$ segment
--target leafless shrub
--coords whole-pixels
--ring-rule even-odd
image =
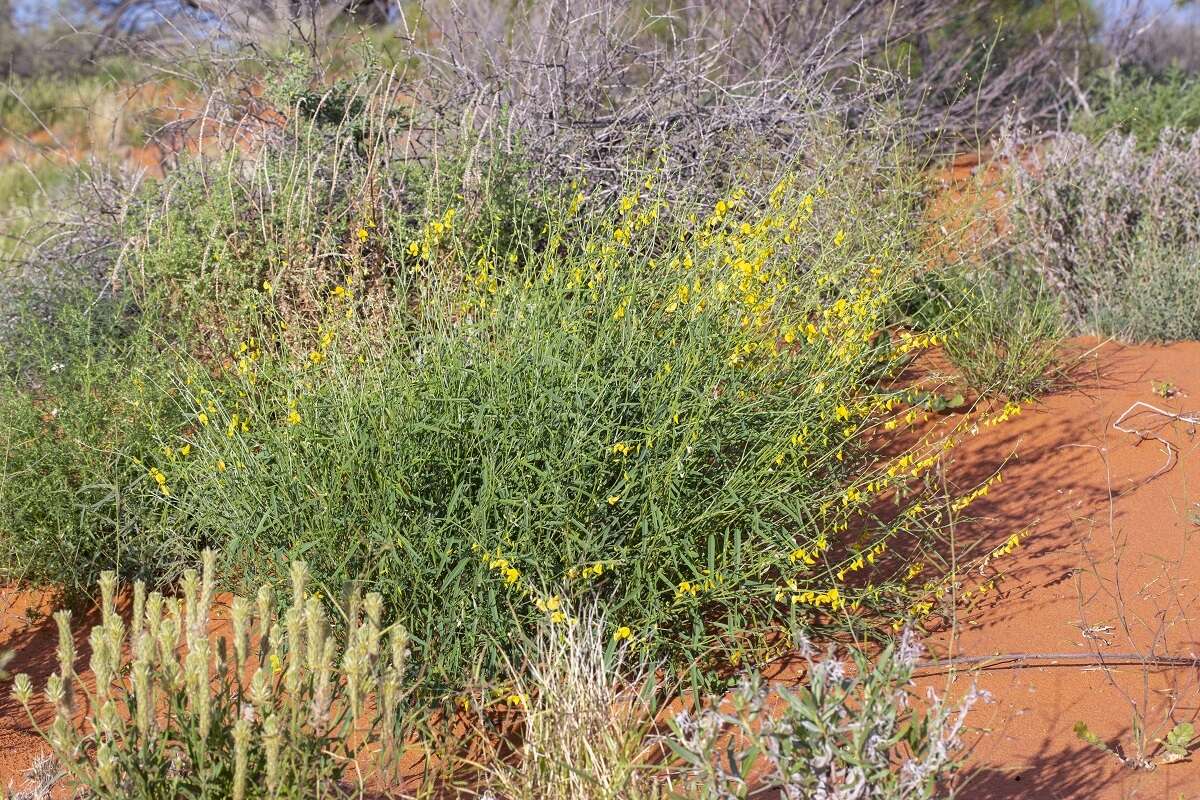
[[[1058,120],[1090,32],[1077,15],[1068,15],[1018,46],[995,47],[1001,38],[986,4],[977,0],[758,0],[744,5],[705,0],[663,7],[625,0],[554,0],[542,3],[495,3],[488,0],[425,0],[417,5],[339,0],[238,0],[226,3],[196,0],[165,6],[152,0],[92,0],[112,20],[105,33],[117,47],[148,54],[174,72],[181,53],[229,60],[231,50],[213,40],[242,45],[260,58],[298,44],[320,60],[320,43],[328,44],[339,20],[392,21],[410,68],[402,78],[413,116],[411,134],[429,154],[445,139],[468,134],[467,148],[484,141],[525,155],[543,177],[558,180],[584,171],[594,184],[609,185],[634,162],[658,167],[682,183],[701,177],[727,181],[730,156],[756,152],[764,169],[805,156],[811,146],[814,116],[868,128],[883,105],[904,121],[905,134],[949,148],[974,141],[1016,107],[1034,121]]]
[[[216,36],[239,45],[269,48],[300,40],[312,46],[328,41],[335,26],[346,17],[366,24],[382,24],[390,17],[391,0],[182,0],[167,2],[160,0],[83,0],[93,14],[105,20],[104,37],[108,39],[133,39],[145,42],[159,42]]]
[[[757,146],[763,154],[784,161],[805,156],[817,112],[857,126],[885,103],[905,118],[906,133],[955,143],[991,126],[1017,103],[1033,118],[1046,119],[1058,112],[1062,94],[1059,76],[1079,32],[1066,22],[998,68],[991,69],[975,90],[968,88],[963,74],[987,62],[988,42],[947,33],[980,11],[981,4],[894,0],[845,0],[834,2],[762,0],[746,5],[699,0],[678,10],[653,14],[626,0],[516,4],[503,11],[486,2],[449,0],[427,3],[419,17],[401,15],[401,30],[428,74],[421,77],[431,130],[464,125],[498,135],[508,149],[518,145],[551,176],[588,171],[602,181],[615,173],[615,164],[641,161],[687,179],[707,171],[719,173],[732,155]]]
[[[43,753],[34,757],[30,767],[24,772],[24,781],[20,788],[14,788],[10,783],[9,792],[6,796],[10,800],[50,800],[54,795],[54,790],[64,776],[64,772],[56,758],[48,753]]]
[[[1170,13],[1158,7],[1149,8],[1146,0],[1136,0],[1125,11],[1115,28],[1120,39],[1126,46],[1119,51],[1121,65],[1135,67],[1153,74],[1163,74],[1173,70],[1194,73],[1200,70],[1200,19],[1194,12]]]

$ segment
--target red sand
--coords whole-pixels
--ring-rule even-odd
[[[935,655],[981,656],[998,653],[1141,652],[1188,656],[1200,653],[1200,626],[1190,620],[1200,580],[1200,527],[1188,518],[1200,510],[1200,426],[1174,423],[1157,432],[1177,449],[1171,470],[1150,480],[1167,462],[1163,443],[1112,430],[1113,421],[1138,400],[1175,412],[1200,411],[1200,342],[1162,347],[1126,347],[1106,343],[1078,370],[1079,389],[1058,394],[957,448],[949,475],[965,485],[985,477],[1004,459],[1016,452],[997,491],[970,507],[979,520],[964,531],[964,539],[984,535],[987,547],[997,546],[1012,532],[1028,525],[1033,533],[1019,550],[996,564],[1006,572],[1001,587],[976,609],[961,609],[953,632],[942,632],[928,642]],[[1200,798],[1200,757],[1148,771],[1133,770],[1078,740],[1071,728],[1080,719],[1105,741],[1130,743],[1131,699],[1144,708],[1149,740],[1163,736],[1168,725],[1200,716],[1200,674],[1192,667],[1146,671],[1135,665],[1102,669],[1081,664],[1011,666],[977,672],[977,684],[994,695],[991,703],[977,706],[969,722],[975,730],[964,798]],[[0,647],[18,651],[10,670],[31,672],[38,687],[54,667],[55,630],[48,597],[0,588]],[[0,697],[0,787],[17,778],[40,748],[22,712],[3,691]],[[1167,399],[1152,392],[1152,381],[1170,381],[1180,392]],[[1122,604],[1109,595],[1119,574]],[[1134,421],[1144,428],[1163,421],[1144,416]],[[930,675],[921,682],[938,687],[945,678]],[[1095,640],[1085,638],[1082,629],[1090,627]]]
[[[1200,656],[1200,628],[1192,618],[1200,576],[1200,526],[1190,518],[1200,512],[1200,427],[1143,414],[1124,427],[1153,428],[1177,449],[1171,470],[1154,477],[1168,463],[1164,443],[1113,430],[1112,423],[1138,400],[1175,413],[1200,414],[1200,342],[1186,342],[1167,347],[1126,347],[1108,343],[1084,363],[1079,390],[1054,396],[960,448],[949,475],[984,477],[1011,452],[1020,456],[1006,468],[1004,484],[969,510],[983,520],[968,529],[989,531],[991,547],[1027,524],[1034,532],[1021,548],[996,565],[1008,572],[999,593],[974,610],[960,609],[955,632],[938,635],[929,643],[937,655],[981,656],[998,653],[1147,653]],[[968,798],[1200,798],[1200,757],[1146,771],[1125,768],[1116,759],[1080,741],[1071,729],[1081,720],[1104,741],[1131,748],[1132,700],[1141,708],[1150,743],[1179,721],[1200,721],[1200,673],[1193,667],[1145,671],[1140,665],[1110,667],[1108,674],[1096,665],[1015,666],[978,673],[976,685],[993,693],[992,703],[978,706],[969,723],[979,730],[971,760],[973,777],[961,795]],[[1179,392],[1168,399],[1154,393],[1151,382],[1175,383]]]

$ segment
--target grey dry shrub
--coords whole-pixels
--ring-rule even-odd
[[[1002,150],[1014,163],[1012,215],[1015,264],[1029,278],[1043,281],[1056,295],[1069,325],[1077,331],[1139,339],[1191,338],[1200,333],[1200,132],[1189,136],[1165,130],[1155,148],[1140,153],[1136,137],[1112,133],[1095,142],[1075,132],[1059,134],[1042,146],[1029,147],[1023,135],[1007,132]]]

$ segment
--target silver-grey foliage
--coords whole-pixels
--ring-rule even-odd
[[[956,704],[928,690],[923,713],[911,707],[913,675],[921,649],[911,631],[872,659],[859,650],[852,651],[853,669],[831,653],[820,659],[803,640],[799,651],[804,659],[806,684],[795,691],[768,687],[759,676],[751,675],[734,691],[729,707],[710,708],[697,714],[683,711],[673,719],[673,750],[695,769],[697,796],[710,800],[746,800],[753,797],[780,796],[789,800],[923,800],[947,795],[946,782],[961,761],[963,746],[960,737],[970,708],[986,695],[971,687]]]
[[[1136,138],[1112,132],[1097,142],[1075,133],[1061,133],[1041,144],[1031,145],[1027,136],[1010,129],[1003,138],[1002,152],[1013,166],[1011,219],[1014,262],[1020,271],[1045,283],[1056,295],[1069,324],[1078,331],[1120,336],[1132,339],[1178,339],[1200,337],[1200,183],[1200,135],[1165,130],[1155,149],[1140,153]]]

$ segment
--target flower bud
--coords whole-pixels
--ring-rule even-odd
[[[109,792],[115,795],[118,789],[117,763],[113,755],[111,745],[105,741],[98,746],[96,753],[97,772],[101,781]]]
[[[17,674],[13,680],[12,697],[23,707],[27,707],[32,698],[33,690],[31,680],[28,674],[24,673]]]

